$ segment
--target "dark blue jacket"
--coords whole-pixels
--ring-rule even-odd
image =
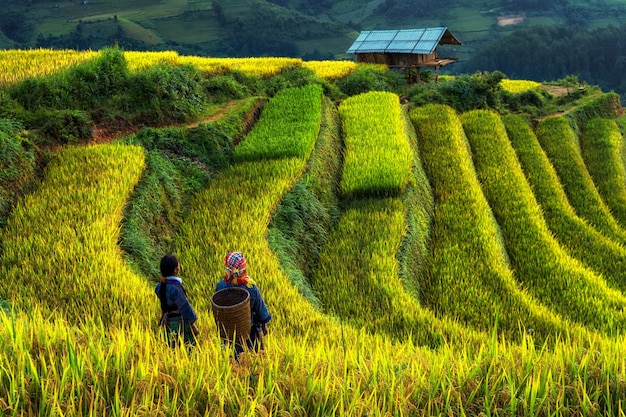
[[[178,310],[183,320],[190,324],[194,323],[197,319],[197,315],[188,300],[182,285],[178,281],[168,277],[165,282],[166,287],[165,288],[166,301],[168,306],[169,311]],[[158,298],[159,297],[161,285],[163,285],[162,281],[155,287],[155,292]]]
[[[271,316],[265,303],[257,286],[253,285],[252,287],[242,286],[241,287],[248,291],[250,295],[250,304],[252,325],[256,326],[267,323],[271,320]],[[216,291],[231,287],[235,287],[238,285],[232,284],[228,284],[223,280],[216,284]]]

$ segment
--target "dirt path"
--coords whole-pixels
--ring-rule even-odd
[[[91,138],[88,142],[90,144],[98,144],[109,143],[119,138],[131,135],[138,132],[143,126],[138,125],[114,126],[96,125],[95,124]],[[199,126],[200,124],[213,122],[224,116],[238,101],[231,101],[224,106],[215,114],[201,120],[186,124],[186,127],[191,128]]]
[[[227,104],[227,105],[221,108],[219,112],[202,120],[187,124],[187,127],[190,128],[196,127],[204,123],[209,123],[219,119],[220,118],[230,109],[238,102],[236,101],[232,101],[228,103]]]

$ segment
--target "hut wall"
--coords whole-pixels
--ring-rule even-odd
[[[356,55],[356,61],[360,63],[368,63],[383,64],[392,67],[420,66],[420,65],[428,62],[432,62],[436,60],[436,50],[432,54],[417,54],[371,53],[362,53]]]
[[[360,53],[355,56],[358,63],[368,63],[381,64],[388,65],[388,60],[386,54],[380,53]]]

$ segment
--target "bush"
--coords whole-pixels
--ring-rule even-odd
[[[40,126],[40,134],[47,140],[55,143],[68,144],[74,144],[86,139],[90,138],[93,132],[93,123],[89,116],[83,111],[79,110],[45,110],[38,112],[35,116],[35,125]]]
[[[96,58],[51,76],[27,79],[9,89],[11,96],[26,109],[30,111],[36,111],[40,109],[67,109],[72,108],[86,110],[104,105],[108,98],[126,91],[128,74],[125,60],[122,52],[118,49],[104,49]]]
[[[543,106],[543,99],[542,95],[538,92],[534,90],[528,90],[523,92],[519,93],[519,101],[522,106],[531,106],[539,108]]]
[[[398,74],[388,70],[381,71],[380,67],[368,65],[360,65],[357,69],[343,79],[337,81],[337,85],[344,94],[351,96],[372,91],[397,91],[400,86],[403,82],[403,78]]]
[[[202,124],[192,129],[175,127],[158,129],[154,128],[144,128],[136,134],[125,139],[125,143],[142,145],[147,151],[157,150],[163,153],[175,156],[188,158],[210,170],[217,170],[222,169],[229,165],[233,150],[231,139],[219,128],[211,124]]]
[[[500,103],[499,94],[501,90],[500,81],[505,78],[504,74],[498,71],[491,72],[493,73],[486,72],[482,73],[478,72],[472,75],[461,75],[448,80],[443,80],[436,84],[420,84],[416,86],[409,91],[409,96],[412,106],[415,107],[433,103],[445,104],[453,108],[459,112],[463,112],[475,109],[497,108]]]
[[[305,68],[300,65],[290,65],[282,69],[279,74],[269,79],[266,86],[266,94],[271,97],[275,95],[280,91],[287,88],[302,87],[318,81],[314,71],[308,68]]]
[[[21,126],[16,122],[6,119],[0,119],[0,227],[5,225],[7,216],[16,200],[25,190],[29,185],[34,177],[35,169],[35,161],[34,150],[32,144],[20,134]]]
[[[240,83],[231,75],[217,75],[209,78],[205,83],[205,90],[215,103],[223,103],[231,100],[240,99],[246,97],[249,93],[248,89]]]
[[[202,76],[199,70],[191,65],[175,66],[167,62],[161,65],[154,66],[136,74],[131,80],[127,95],[127,104],[131,109],[148,117],[152,123],[162,124],[168,121],[186,121],[191,116],[199,113],[206,102],[206,98],[204,94]]]

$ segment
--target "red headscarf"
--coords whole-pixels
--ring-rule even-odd
[[[229,252],[225,258],[225,274],[224,281],[228,284],[233,284],[239,286],[247,286],[251,288],[256,283],[247,275],[246,266],[246,260],[241,252]]]

